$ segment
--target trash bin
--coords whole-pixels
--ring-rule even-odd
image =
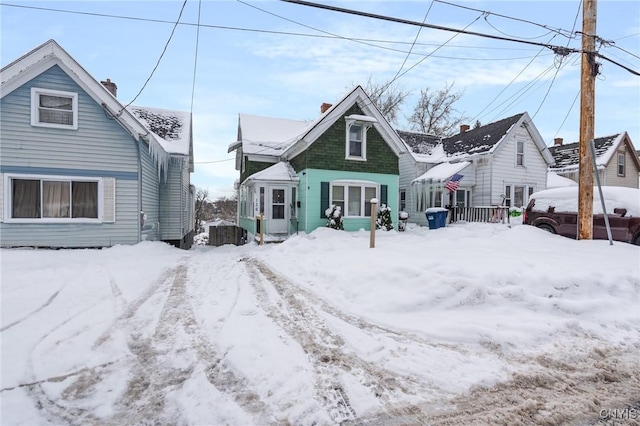
[[[429,229],[435,229],[447,226],[446,225],[446,221],[448,214],[448,210],[445,208],[434,207],[436,208],[428,208],[425,212],[428,221]]]

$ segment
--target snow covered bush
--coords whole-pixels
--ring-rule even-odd
[[[379,208],[377,214],[376,225],[376,229],[380,229],[389,230],[393,229],[393,225],[391,217],[391,208],[386,205],[387,204],[382,204]]]
[[[342,220],[342,216],[341,207],[336,205],[332,205],[332,206],[325,210],[325,214],[328,220],[326,226],[333,229],[344,230]]]

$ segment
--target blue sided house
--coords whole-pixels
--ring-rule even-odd
[[[370,201],[374,198],[391,208],[393,225],[398,226],[398,208],[399,156],[407,152],[403,142],[362,88],[358,86],[335,104],[322,104],[319,117],[311,121],[303,121],[243,114],[239,115],[237,141],[229,145],[229,152],[236,151],[236,168],[241,175],[237,183],[238,195],[238,223],[251,237],[261,233],[269,238],[282,239],[297,232],[310,232],[317,228],[326,226],[328,221],[326,213],[331,206],[340,207],[344,229],[350,231],[370,228],[372,210]]]
[[[193,171],[193,151],[191,113],[140,107],[125,107],[116,97],[116,85],[108,79],[101,82],[95,79],[54,40],[50,40],[1,69],[0,142],[0,247],[51,247],[60,248],[105,247],[121,244],[135,244],[144,240],[161,240],[182,248],[189,248],[192,244],[194,229],[194,188],[190,183],[190,176]]]

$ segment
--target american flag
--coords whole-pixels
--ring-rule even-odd
[[[460,184],[460,182],[459,182],[463,177],[463,175],[456,173],[450,179],[447,183],[446,182],[445,188],[451,192],[453,192],[457,190]]]

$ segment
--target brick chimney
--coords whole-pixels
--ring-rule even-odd
[[[332,107],[332,104],[326,103],[322,103],[321,108],[321,113],[325,113],[328,109]]]
[[[117,85],[114,83],[108,78],[107,77],[106,81],[101,81],[101,85],[102,83],[113,95],[115,98],[117,95]]]
[[[563,138],[554,138],[554,146],[562,146],[563,144]]]
[[[466,125],[460,125],[460,132],[461,134],[464,133],[469,130],[470,126],[465,124]]]

